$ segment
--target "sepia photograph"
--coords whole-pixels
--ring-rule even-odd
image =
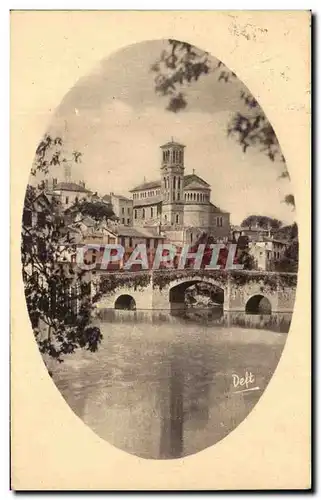
[[[249,415],[265,391],[279,363],[287,338],[295,305],[299,254],[298,229],[294,194],[286,162],[274,130],[259,102],[222,60],[185,40],[161,39],[131,44],[100,61],[91,73],[82,76],[53,111],[48,128],[39,139],[25,192],[21,237],[21,261],[26,304],[35,341],[53,383],[75,415],[99,437],[121,450],[144,459],[167,460],[193,455],[222,441]]]

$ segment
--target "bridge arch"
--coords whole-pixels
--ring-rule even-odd
[[[134,298],[131,295],[127,294],[120,294],[115,301],[114,306],[115,309],[131,310],[135,310],[136,308],[136,302]]]
[[[272,304],[270,299],[262,294],[256,293],[247,298],[247,300],[245,306],[245,312],[249,314],[271,314],[272,310]]]
[[[182,308],[185,304],[185,293],[187,289],[194,285],[199,284],[203,284],[210,285],[213,289],[209,296],[212,300],[219,304],[223,306],[224,302],[225,291],[225,287],[221,284],[210,278],[207,279],[195,277],[197,278],[187,278],[179,280],[172,282],[169,289],[168,296],[171,308]]]

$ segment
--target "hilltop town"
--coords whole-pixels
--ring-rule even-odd
[[[261,270],[284,270],[288,270],[287,265],[295,267],[295,255],[293,256],[293,241],[297,245],[297,234],[296,225],[282,227],[281,223],[273,224],[274,220],[267,217],[258,217],[249,224],[242,223],[241,226],[230,225],[230,213],[222,207],[218,207],[212,199],[211,186],[193,170],[190,174],[185,171],[184,160],[185,145],[172,140],[160,146],[161,154],[158,179],[146,180],[130,189],[131,198],[112,192],[100,195],[87,187],[84,181],[77,181],[72,178],[70,167],[66,168],[64,179],[60,181],[56,178],[48,178],[43,185],[43,189],[30,206],[26,207],[24,213],[24,224],[33,226],[41,223],[41,213],[44,207],[54,205],[62,221],[61,241],[73,241],[79,244],[121,244],[127,249],[133,249],[137,244],[144,243],[151,251],[156,248],[159,242],[170,242],[179,247],[187,244],[194,246],[200,243],[237,243],[239,252],[244,260],[245,268]]]

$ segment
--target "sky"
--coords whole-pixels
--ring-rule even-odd
[[[295,213],[283,201],[285,194],[291,193],[290,181],[278,179],[284,167],[280,162],[272,162],[260,151],[250,148],[244,153],[235,139],[227,136],[228,123],[234,113],[245,111],[239,94],[246,87],[238,80],[228,83],[218,81],[217,74],[213,72],[192,83],[185,91],[188,104],[185,110],[175,113],[166,110],[168,99],[156,94],[154,87],[154,74],[149,70],[167,45],[167,41],[150,41],[130,46],[101,61],[91,74],[82,77],[66,95],[54,114],[48,133],[61,136],[63,140],[66,158],[70,158],[73,150],[82,152],[82,162],[72,167],[72,181],[84,180],[88,188],[103,195],[112,192],[129,196],[130,189],[141,182],[158,179],[161,157],[160,146],[172,138],[185,145],[185,174],[194,171],[211,185],[211,201],[222,209],[231,212],[231,224],[239,224],[246,216],[254,214],[275,217],[286,223],[293,222]],[[62,172],[53,170],[52,174],[61,179]],[[213,57],[213,66],[218,61]]]

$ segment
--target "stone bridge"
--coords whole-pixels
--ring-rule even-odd
[[[101,294],[100,300],[96,304],[96,308],[110,308],[166,310],[181,309],[185,307],[185,290],[196,283],[207,283],[212,287],[214,295],[218,298],[215,302],[220,303],[225,311],[254,312],[263,297],[269,301],[271,312],[293,312],[298,275],[294,273],[284,273],[236,270],[232,271],[212,270],[188,270],[162,270],[130,272],[115,272],[97,271],[91,272],[91,292],[93,298],[98,290]]]

